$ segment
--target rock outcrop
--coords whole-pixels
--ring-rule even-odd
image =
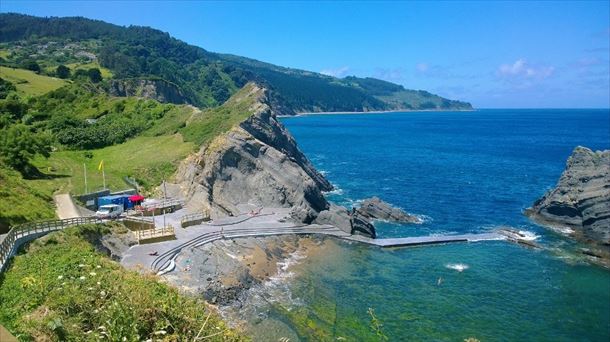
[[[411,215],[398,208],[394,207],[390,204],[376,197],[372,197],[363,201],[359,208],[356,211],[367,219],[374,219],[405,223],[422,223],[421,219],[413,215]]]
[[[526,215],[543,225],[568,228],[573,231],[572,235],[576,238],[609,249],[610,245],[610,150],[594,152],[587,148],[578,146],[567,161],[567,165],[556,187],[548,192],[541,198],[535,202],[533,206],[525,211]]]
[[[107,86],[107,92],[113,96],[127,97],[132,96],[153,99],[163,103],[186,104],[187,100],[178,87],[173,83],[160,79],[139,79],[122,79],[110,80]]]
[[[330,203],[329,208],[319,213],[314,223],[332,225],[346,232],[353,234],[361,235],[373,238],[376,238],[376,231],[374,225],[365,217],[355,210],[349,210],[345,207]]]
[[[183,162],[179,168],[175,177],[183,196],[187,198],[188,206],[209,212],[213,218],[240,213],[244,204],[259,207],[290,207],[292,217],[297,221],[305,223],[320,222],[316,220],[321,212],[329,212],[331,205],[324,197],[323,192],[332,190],[332,185],[313,166],[297,146],[295,140],[275,116],[283,114],[269,103],[266,89],[250,83],[231,102],[246,101],[251,104],[249,110],[252,114],[245,120],[225,133],[217,137]],[[333,218],[332,223],[347,232],[352,232],[351,214],[327,215]],[[360,230],[368,231],[370,236],[374,236],[374,227],[370,226]],[[333,206],[333,212],[348,212],[345,208],[340,209]]]

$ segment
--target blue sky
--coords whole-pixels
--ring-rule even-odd
[[[519,107],[524,108],[549,107],[610,107],[610,6],[608,1],[548,2],[267,2],[215,2],[109,1],[105,2],[19,1],[2,0],[0,7],[1,12],[16,12],[42,16],[84,16],[122,25],[130,24],[151,26],[168,32],[177,38],[212,51],[237,54],[284,66],[321,72],[341,77],[349,75],[376,77],[401,84],[408,88],[423,89],[451,98],[469,101],[479,108]]]

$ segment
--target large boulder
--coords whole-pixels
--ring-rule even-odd
[[[588,148],[579,146],[573,152],[567,162],[566,168],[560,178],[557,186],[549,191],[529,208],[525,212],[529,217],[542,224],[547,226],[563,228],[569,228],[573,236],[582,240],[606,247],[610,246],[610,150],[594,152]]]
[[[393,206],[377,197],[373,197],[363,201],[357,211],[361,215],[369,219],[375,220],[373,219],[381,220],[405,223],[421,223],[421,219],[413,215],[408,214],[401,209]]]
[[[362,215],[356,210],[349,210],[342,206],[331,203],[328,209],[320,212],[316,218],[315,223],[320,224],[332,225],[342,230],[347,233],[352,234],[361,235],[373,238],[376,238],[376,231],[374,225],[370,222],[368,218]]]

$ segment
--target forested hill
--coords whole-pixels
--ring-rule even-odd
[[[273,89],[278,102],[295,112],[392,110],[403,109],[428,109],[459,110],[472,109],[470,103],[448,100],[425,91],[407,90],[399,85],[372,78],[348,77],[341,79],[312,72],[281,67],[247,58],[232,55],[213,53],[173,38],[167,33],[152,28],[136,26],[125,27],[79,17],[45,18],[16,14],[0,14],[0,65],[14,67],[40,66],[38,72],[55,73],[59,65],[78,66],[86,64],[99,65],[106,73],[105,78],[122,79],[161,79],[178,88],[176,92],[188,102],[199,107],[213,107],[222,103],[249,81],[259,82]]]

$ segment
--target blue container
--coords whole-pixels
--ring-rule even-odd
[[[112,204],[122,205],[124,209],[128,209],[133,207],[133,203],[128,200],[130,199],[128,199],[130,195],[116,195],[112,196],[107,196],[99,197],[98,200],[98,208],[103,205]]]

